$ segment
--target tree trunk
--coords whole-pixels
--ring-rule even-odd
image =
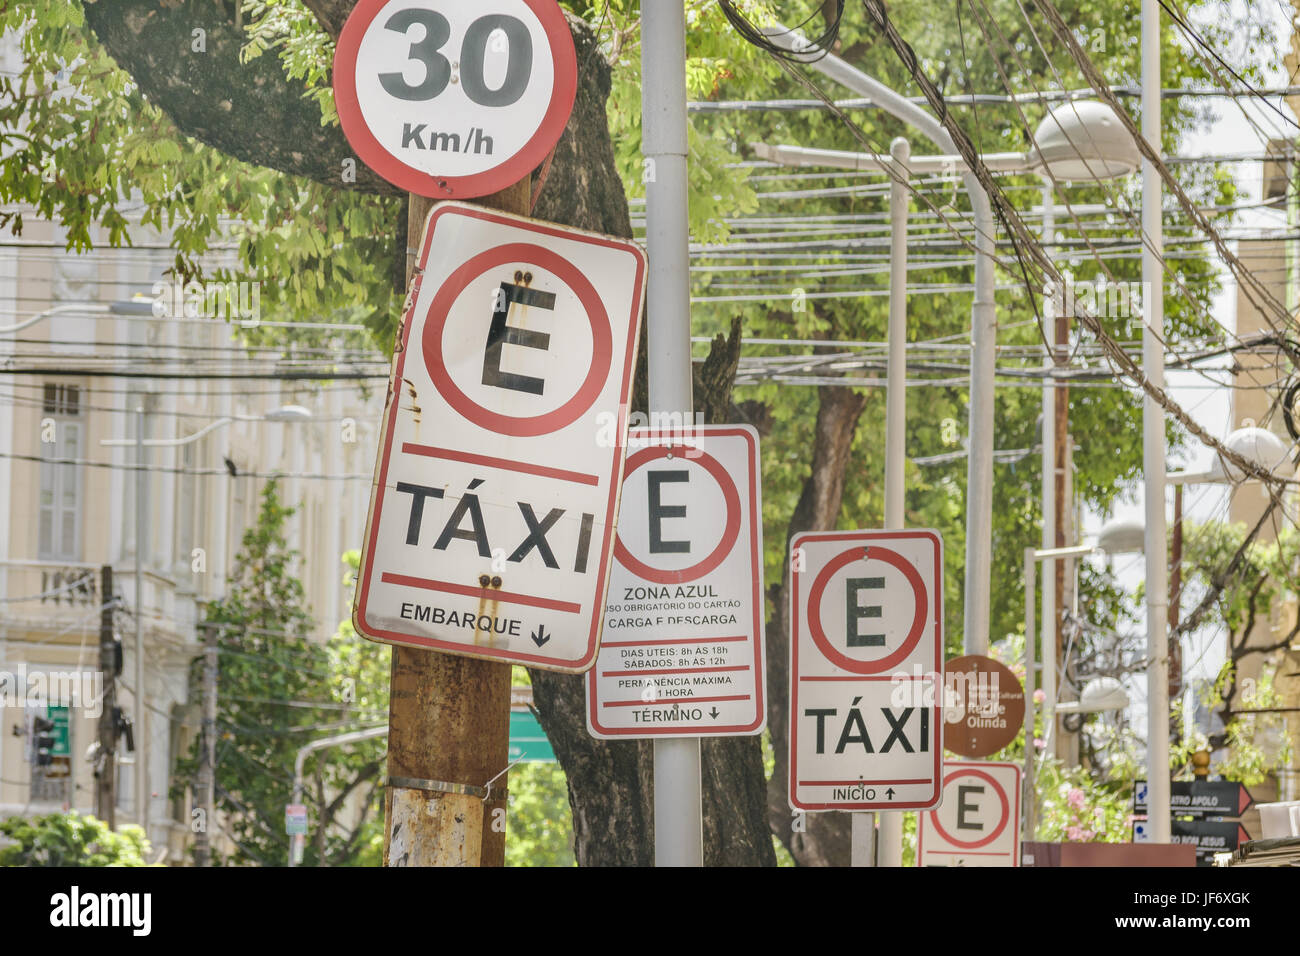
[[[652,744],[648,742],[598,740],[589,736],[585,722],[585,677],[532,670],[534,697],[546,731],[569,780],[577,860],[580,865],[654,865]],[[765,784],[760,737],[727,737],[702,740],[705,866],[775,866],[775,855],[765,817]],[[740,321],[736,319],[727,338],[717,336],[706,359],[694,368],[694,407],[712,424],[737,418],[730,398],[740,351]],[[646,410],[646,361],[644,331],[634,390],[633,410]]]
[[[773,832],[800,865],[847,866],[850,862],[850,816],[844,813],[793,814],[788,804],[789,602],[790,539],[803,531],[835,529],[840,512],[845,475],[857,423],[867,398],[847,387],[821,387],[813,441],[812,467],[788,526],[782,579],[768,588],[772,614],[767,627],[768,725],[775,754],[775,769],[767,789],[768,818]]]

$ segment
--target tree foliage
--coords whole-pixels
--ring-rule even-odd
[[[131,824],[121,825],[116,832],[98,818],[73,811],[66,813],[55,813],[35,818],[13,817],[0,822],[0,835],[8,842],[0,847],[0,866],[23,867],[132,867],[149,865],[148,859],[152,851],[142,828]]]
[[[209,823],[214,850],[231,845],[223,860],[228,864],[285,865],[290,843],[284,827],[285,806],[292,802],[294,761],[300,747],[324,736],[382,724],[387,717],[387,651],[342,633],[323,646],[308,639],[314,623],[304,607],[304,591],[294,572],[298,556],[285,539],[286,523],[294,511],[282,505],[273,479],[263,489],[257,521],[246,532],[224,597],[207,604],[201,629],[218,629],[219,660],[216,765],[216,820]],[[305,763],[303,803],[308,806],[310,834],[302,865],[351,865],[375,861],[376,838],[382,839],[382,809],[379,798],[384,758],[383,740],[371,740],[314,752]],[[177,792],[196,786],[201,740],[196,739],[175,770]],[[202,660],[191,668],[190,700],[202,701]]]

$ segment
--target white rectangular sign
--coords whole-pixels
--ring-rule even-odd
[[[942,800],[939,809],[919,814],[917,866],[1007,867],[1020,865],[1020,843],[1021,769],[1017,764],[984,762],[949,762],[944,765]]]
[[[793,809],[870,811],[931,808],[939,801],[943,719],[943,558],[941,537],[934,530],[814,532],[797,535],[792,541],[791,574],[790,765],[789,800]]]
[[[749,425],[724,425],[662,430],[634,429],[630,434],[601,651],[587,678],[587,723],[591,734],[602,739],[760,734],[765,724],[764,610],[758,436]]]
[[[394,360],[353,616],[357,631],[373,640],[571,672],[589,669],[598,646],[623,463],[622,443],[644,292],[646,257],[635,244],[462,204],[442,202],[430,212],[421,242],[417,277],[407,303]]]

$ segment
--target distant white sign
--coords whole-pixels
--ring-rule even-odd
[[[635,429],[630,434],[601,651],[587,679],[587,722],[593,736],[607,738],[745,735],[760,734],[765,724],[764,608],[758,436],[750,426],[726,425],[669,430]]]
[[[942,542],[937,531],[827,531],[802,534],[792,539],[789,802],[795,810],[870,810],[929,809],[940,801],[943,717]]]
[[[308,818],[306,806],[301,804],[288,804],[286,808],[285,818],[286,824],[286,834],[296,836],[306,834],[308,829]]]

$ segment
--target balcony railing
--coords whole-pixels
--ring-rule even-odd
[[[68,634],[98,627],[103,598],[100,592],[101,570],[98,565],[75,562],[11,560],[0,562],[0,621],[8,627],[12,639],[14,627]],[[146,569],[142,575],[144,619],[146,627],[174,633],[185,639],[193,639],[196,611],[192,596],[181,592],[171,577]],[[115,567],[114,590],[121,599],[125,610],[132,613],[137,606],[134,573],[120,564]]]
[[[99,576],[95,568],[80,566],[57,566],[40,568],[41,589],[39,601],[44,604],[65,604],[71,606],[98,606]]]

